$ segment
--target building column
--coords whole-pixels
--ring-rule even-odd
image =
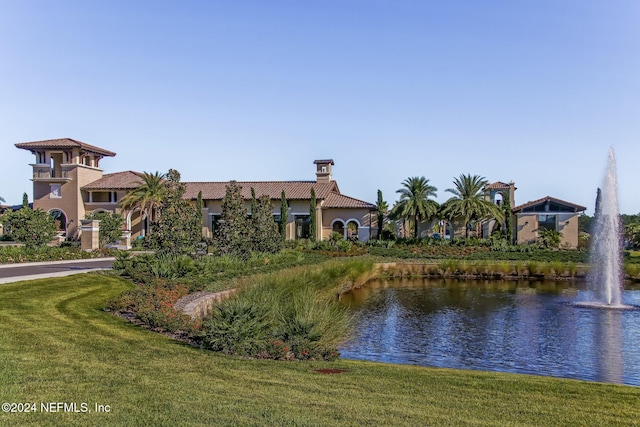
[[[99,220],[80,220],[81,224],[81,249],[85,251],[93,251],[99,249]]]
[[[132,248],[131,241],[131,231],[129,230],[123,230],[122,233],[122,240],[121,244],[124,248],[124,249],[128,250]]]

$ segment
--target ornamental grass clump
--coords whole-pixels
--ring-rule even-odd
[[[578,268],[575,262],[569,262],[567,265],[567,269],[571,277],[575,277],[578,271]]]
[[[336,291],[343,282],[355,282],[373,272],[373,263],[364,259],[325,263],[320,267],[298,268],[261,277],[258,282],[245,287],[229,300],[220,302],[215,306],[212,315],[204,323],[200,338],[204,347],[216,351],[249,357],[291,360],[332,360],[338,356],[337,348],[348,336],[351,329],[352,316],[346,307],[339,304],[336,297]]]
[[[524,263],[520,261],[517,261],[515,264],[515,270],[517,275],[520,276],[524,276],[527,271],[526,267]]]
[[[526,267],[529,275],[534,276],[540,275],[541,274],[541,270],[540,263],[535,261],[530,261],[526,263]]]
[[[548,262],[542,262],[540,266],[540,271],[542,275],[546,277],[551,275],[551,274],[553,270],[552,264]]]
[[[504,261],[497,263],[497,270],[501,275],[506,276],[510,275],[511,274],[513,270],[513,266],[510,262]]]
[[[565,275],[566,267],[564,263],[559,261],[552,261],[550,264],[552,270],[556,276],[563,276]]]
[[[451,275],[458,274],[460,270],[460,260],[456,259],[446,259],[439,262],[438,265],[443,275]]]

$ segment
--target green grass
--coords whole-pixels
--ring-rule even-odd
[[[84,274],[52,280],[41,280],[0,285],[0,402],[86,402],[92,410],[95,403],[110,405],[111,413],[0,413],[0,425],[164,426],[215,425],[323,426],[328,425],[506,425],[632,425],[640,420],[640,388],[518,375],[437,369],[349,361],[327,362],[280,362],[251,360],[217,354],[194,348],[130,324],[103,311],[105,302],[131,286],[126,280],[103,275]],[[314,371],[319,368],[347,369],[343,374],[323,375]]]

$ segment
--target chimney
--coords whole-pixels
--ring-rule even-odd
[[[326,159],[324,160],[315,160],[313,164],[316,164],[316,182],[330,182],[332,179],[331,167],[334,165],[334,161],[331,159]]]

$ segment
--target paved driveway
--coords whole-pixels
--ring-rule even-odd
[[[13,264],[0,264],[0,284],[33,279],[52,277],[58,277],[87,272],[112,268],[114,258],[103,258],[99,259],[75,260],[29,263]]]

